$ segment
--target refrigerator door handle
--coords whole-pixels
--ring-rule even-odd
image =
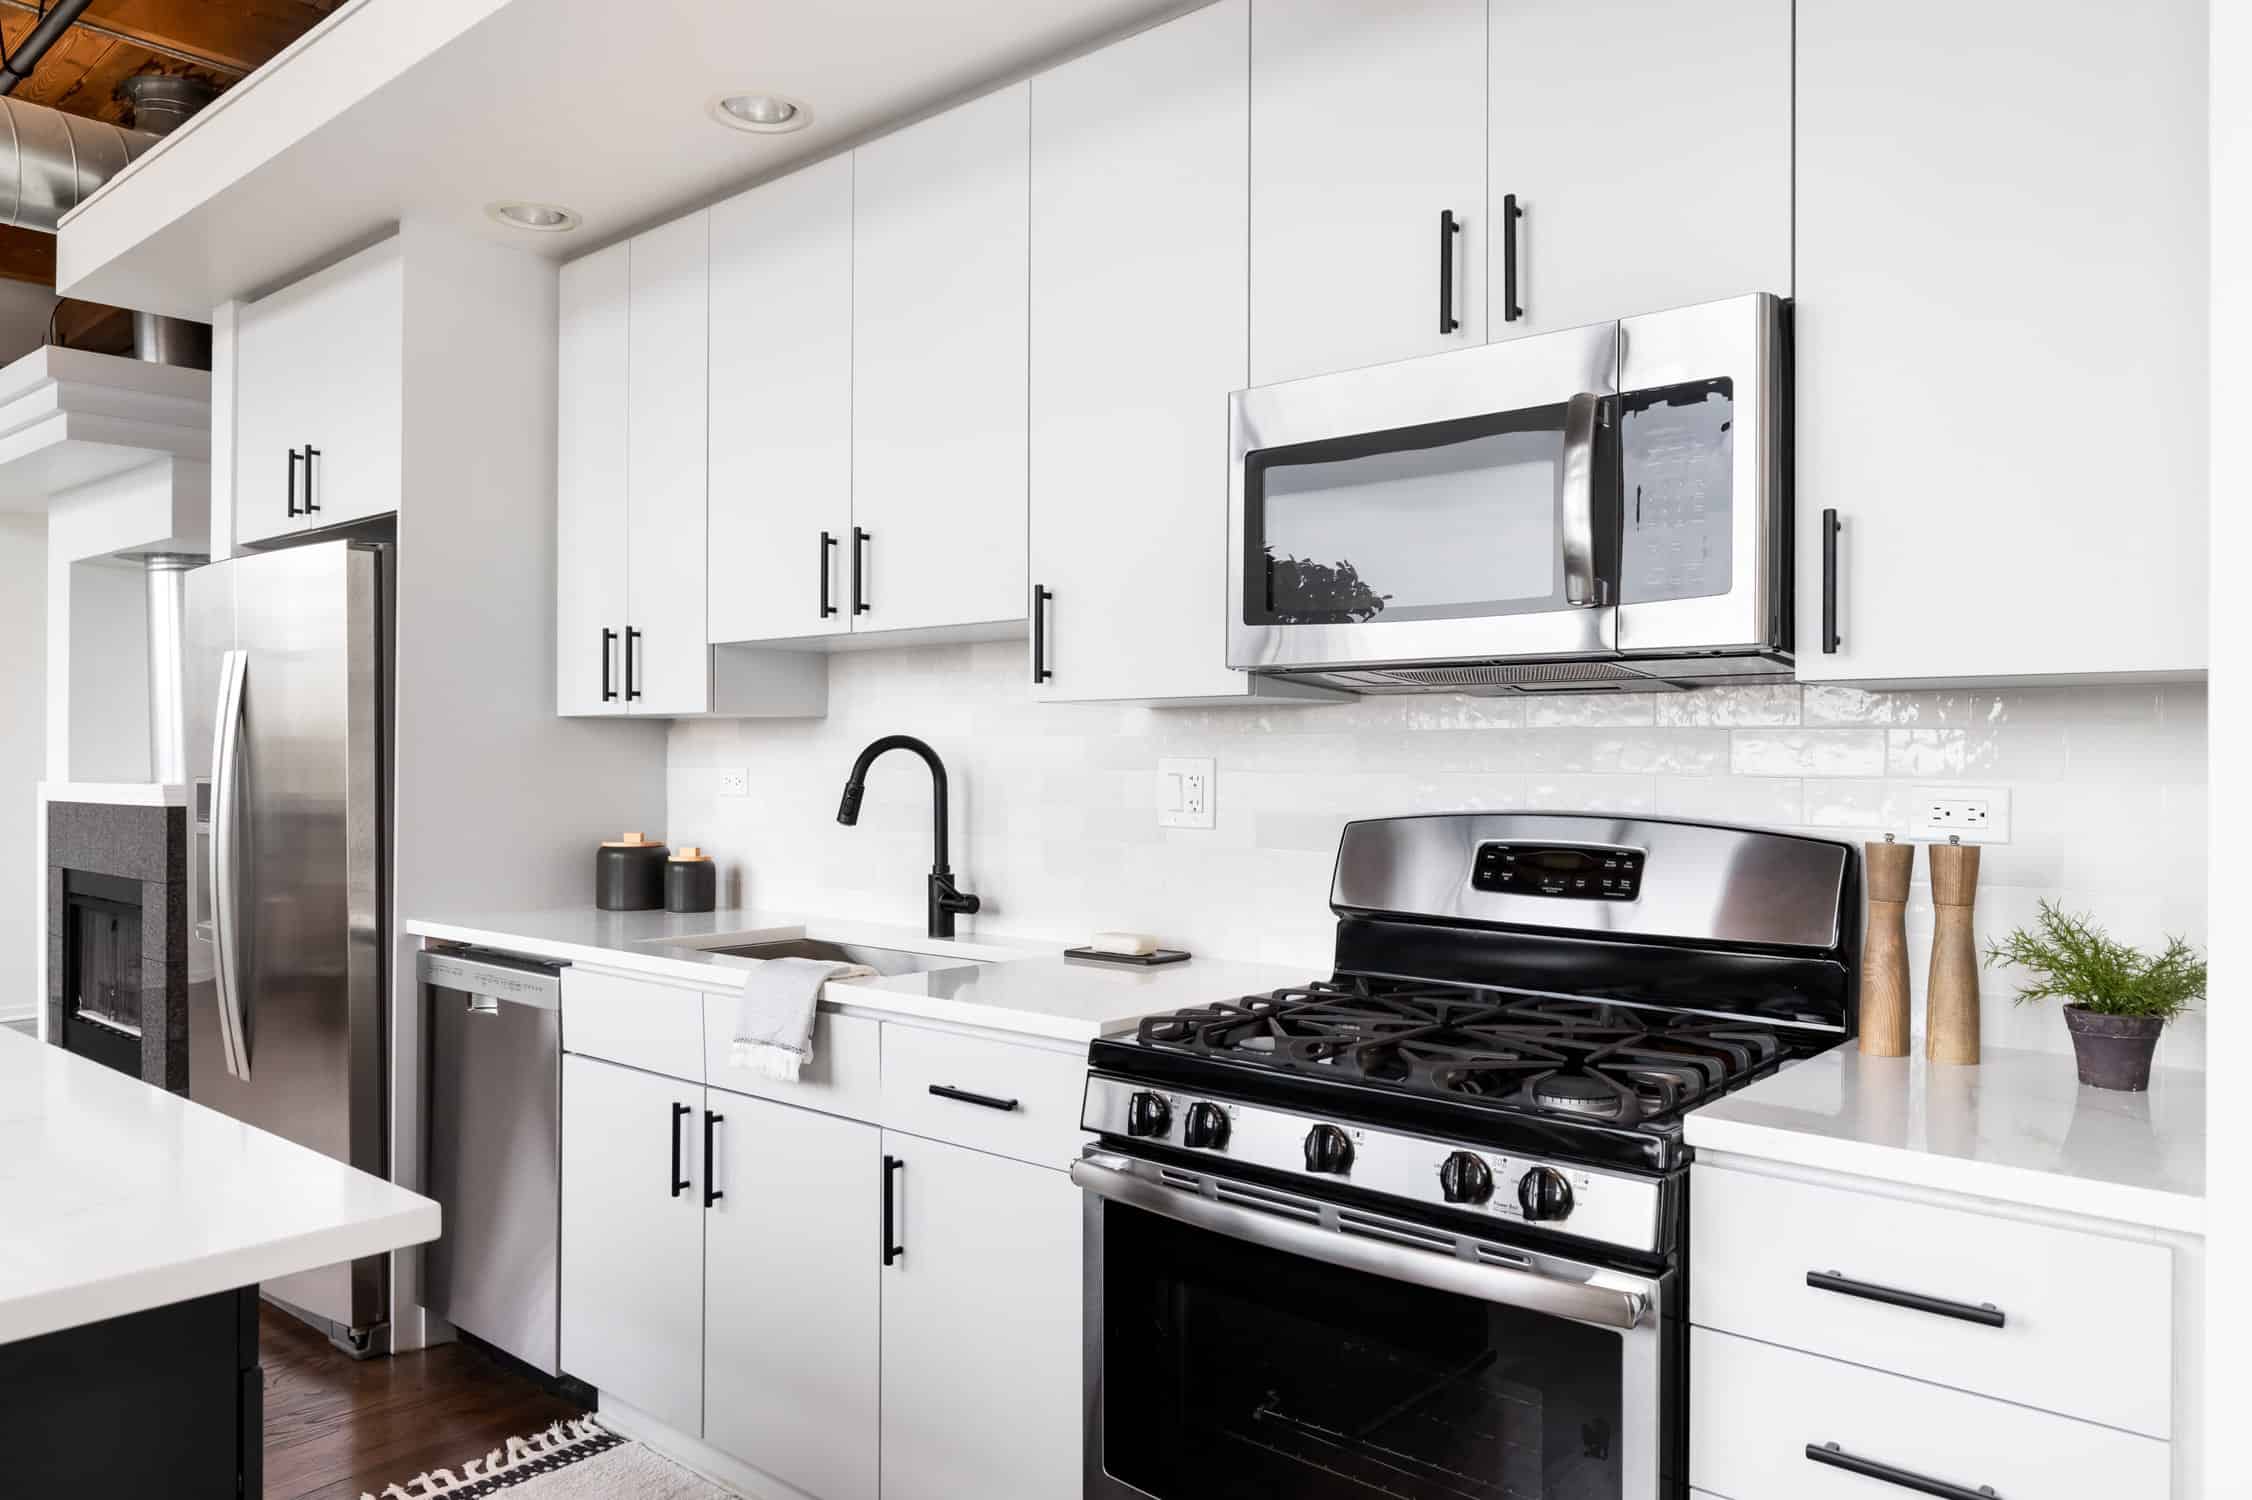
[[[247,653],[238,649],[224,653],[214,731],[210,852],[209,863],[215,984],[223,1059],[230,1074],[247,1083],[250,1077],[247,1042],[240,1001],[236,898],[237,780]]]

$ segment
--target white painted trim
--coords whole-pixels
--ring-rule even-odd
[[[38,786],[38,797],[42,806],[52,803],[69,803],[122,806],[186,807],[189,789],[186,784],[70,782],[40,782]]]

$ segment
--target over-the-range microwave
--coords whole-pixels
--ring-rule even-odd
[[[1256,673],[1360,693],[1643,690],[1718,681],[1788,681],[1792,665],[1787,306],[1763,293],[1239,392],[1232,396],[1228,665]]]

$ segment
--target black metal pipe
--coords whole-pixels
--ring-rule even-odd
[[[90,6],[92,0],[58,0],[34,26],[10,56],[0,63],[0,95],[12,94],[21,82],[28,78],[50,48]]]

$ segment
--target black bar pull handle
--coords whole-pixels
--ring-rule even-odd
[[[315,460],[322,451],[309,444],[304,449],[304,471],[305,477],[303,510],[305,515],[311,515],[317,512],[319,508],[316,503]]]
[[[1502,313],[1504,322],[1516,322],[1525,315],[1517,300],[1518,259],[1517,226],[1523,214],[1515,194],[1504,195],[1502,212],[1503,268]]]
[[[825,530],[819,533],[820,543],[818,557],[819,599],[819,616],[824,619],[836,615],[839,611],[831,601],[830,578],[830,554],[837,544],[837,538]]]
[[[670,1193],[675,1199],[692,1186],[691,1181],[682,1175],[682,1148],[681,1121],[692,1112],[690,1106],[676,1102],[671,1105],[669,1130],[671,1157]]]
[[[1031,633],[1032,681],[1037,684],[1052,680],[1054,673],[1046,666],[1046,605],[1055,598],[1052,592],[1037,584],[1033,588],[1031,619]]]
[[[1923,1312],[1994,1328],[2006,1327],[2005,1314],[1992,1304],[1973,1305],[1851,1279],[1833,1271],[1807,1271],[1806,1283],[1810,1288]]]
[[[724,1116],[707,1110],[704,1114],[704,1127],[703,1131],[705,1186],[703,1201],[705,1207],[710,1208],[726,1195],[716,1185],[715,1162],[715,1140],[717,1127],[724,1122]]]
[[[1837,1443],[1809,1444],[1805,1447],[1805,1457],[1812,1462],[1881,1481],[1907,1490],[1945,1500],[2000,1500],[1992,1486],[1972,1488],[1937,1479],[1842,1451]]]
[[[1013,1098],[1003,1098],[960,1089],[949,1085],[933,1084],[927,1089],[931,1095],[1005,1112],[1012,1112],[1019,1109],[1020,1101]]]
[[[904,1246],[897,1242],[893,1183],[896,1176],[905,1166],[904,1160],[887,1154],[882,1159],[881,1191],[882,1195],[882,1240],[883,1244],[882,1265],[889,1267],[904,1253]]]
[[[1836,654],[1841,644],[1838,628],[1839,539],[1842,527],[1837,510],[1833,508],[1822,511],[1822,654]]]
[[[639,700],[643,695],[636,683],[636,643],[643,634],[637,628],[629,626],[624,633],[624,673],[625,689],[624,696],[628,701]]]
[[[297,517],[300,513],[298,502],[298,467],[305,457],[300,450],[292,448],[289,452],[287,487],[287,515],[292,518]]]
[[[619,696],[613,684],[612,663],[612,648],[617,639],[617,632],[605,626],[601,632],[601,699],[605,702],[613,701]]]
[[[864,559],[866,546],[872,539],[870,533],[856,525],[852,531],[852,607],[855,614],[868,612],[870,608],[868,601],[864,575]]]
[[[1439,216],[1439,330],[1442,335],[1454,333],[1462,327],[1454,311],[1454,282],[1457,238],[1462,228],[1451,210],[1442,210]]]

